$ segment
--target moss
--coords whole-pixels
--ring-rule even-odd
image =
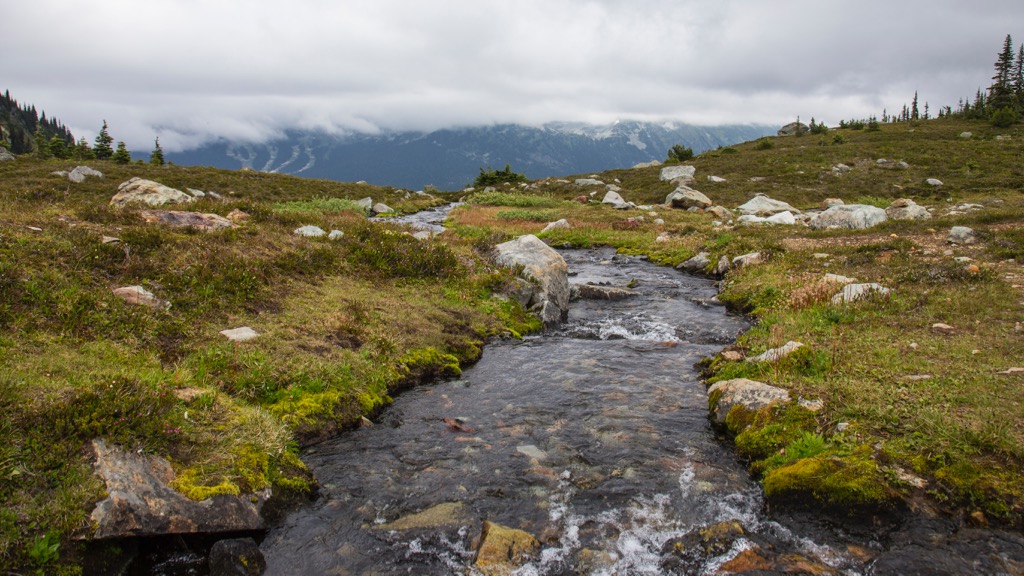
[[[176,478],[171,483],[171,487],[192,500],[199,501],[205,500],[214,496],[223,494],[232,495],[239,495],[241,491],[237,483],[226,477],[221,477],[219,483],[211,484],[211,479],[198,468],[189,468],[177,474]]]
[[[807,507],[823,506],[839,511],[858,512],[891,509],[897,501],[897,495],[888,485],[878,465],[870,456],[870,449],[865,447],[857,450],[852,454],[840,457],[817,457],[805,458],[771,471],[764,477],[764,493],[770,502]]]
[[[452,377],[461,375],[460,361],[456,356],[442,352],[432,347],[414,349],[400,358],[399,362],[407,372],[409,380],[413,383],[419,383],[434,378],[447,376]]]
[[[239,479],[239,487],[242,492],[251,493],[270,486],[271,482],[268,477],[270,472],[270,456],[252,445],[245,445],[235,450],[234,455],[233,472]]]
[[[736,404],[731,407],[726,417],[726,429],[734,436],[740,433],[747,428],[757,419],[758,410],[752,410],[740,404]]]

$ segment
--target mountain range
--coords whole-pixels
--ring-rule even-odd
[[[551,123],[536,127],[507,124],[480,127],[445,129],[432,132],[388,132],[374,135],[364,134],[333,135],[315,132],[289,131],[277,140],[259,144],[220,141],[185,152],[165,153],[167,160],[180,165],[204,165],[233,169],[243,168],[341,181],[360,181],[415,190],[430,185],[442,190],[461,189],[473,181],[482,168],[511,166],[513,170],[534,179],[558,175],[579,174],[632,166],[638,163],[665,159],[668,149],[677,144],[690,147],[695,153],[775,134],[776,127],[764,125],[733,125],[703,126],[666,122],[619,121],[608,125],[573,123]]]

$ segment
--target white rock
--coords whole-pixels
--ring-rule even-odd
[[[581,179],[575,179],[575,185],[580,187],[593,186],[599,186],[604,185],[604,182],[596,179],[590,178],[585,178]]]
[[[296,229],[292,232],[296,235],[307,237],[321,237],[327,234],[323,229],[316,226],[311,225],[307,225]]]
[[[831,303],[836,305],[852,302],[872,296],[879,296],[886,297],[890,295],[891,290],[877,283],[864,283],[860,284],[849,284],[843,287],[842,291],[832,297]]]
[[[338,240],[344,237],[344,232],[340,230],[334,229],[328,235],[328,239],[333,240]]]
[[[800,348],[805,344],[795,341],[790,341],[780,347],[768,350],[758,356],[746,358],[748,362],[773,362],[779,360],[788,356]]]
[[[927,184],[934,187],[942,186],[943,185],[943,181],[933,178],[928,178],[926,181]]]
[[[758,194],[746,203],[738,207],[739,214],[762,216],[768,216],[787,211],[794,214],[801,212],[785,202],[772,199],[763,194]]]
[[[260,335],[250,327],[245,326],[237,328],[220,331],[219,333],[224,336],[229,340],[235,342],[241,342],[253,339]]]
[[[865,229],[885,221],[887,217],[885,211],[875,206],[854,204],[850,205],[840,205],[834,206],[816,215],[810,222],[810,228],[815,229],[835,228],[856,229]]]
[[[678,179],[689,180],[693,180],[696,170],[695,166],[683,165],[674,165],[662,168],[659,177],[661,181],[670,181]]]
[[[569,223],[566,219],[561,219],[554,222],[549,223],[541,232],[542,234],[550,232],[554,230],[565,229],[571,229],[571,225]]]

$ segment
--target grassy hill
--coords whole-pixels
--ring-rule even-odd
[[[888,222],[864,231],[813,231],[803,226],[747,227],[715,222],[713,216],[654,206],[654,214],[573,200],[594,190],[556,178],[475,194],[451,216],[449,233],[421,243],[389,225],[369,224],[348,202],[367,196],[408,212],[446,200],[389,189],[244,171],[90,163],[105,175],[76,184],[51,173],[74,164],[23,158],[0,165],[0,423],[0,568],[54,567],[58,553],[73,574],[76,546],[71,538],[87,531],[87,512],[104,490],[91,473],[87,444],[97,436],[168,458],[178,472],[176,487],[194,499],[273,486],[278,494],[303,495],[311,480],[297,456],[299,444],[334,433],[387,404],[393,391],[434,375],[458,373],[460,363],[476,358],[486,337],[537,329],[537,322],[495,294],[511,281],[510,273],[492,267],[486,256],[490,246],[566,217],[573,228],[541,235],[552,246],[610,245],[673,266],[704,250],[716,260],[760,250],[767,262],[728,273],[721,299],[759,320],[736,346],[749,356],[796,339],[806,350],[784,361],[760,365],[717,358],[706,365],[710,381],[748,376],[824,404],[816,413],[795,404],[747,415],[734,441],[773,499],[786,500],[808,494],[827,504],[889,507],[908,498],[974,514],[974,520],[1020,524],[1024,473],[1023,374],[1001,373],[1024,364],[1024,131],[952,119],[883,125],[880,131],[834,130],[825,135],[763,139],[695,157],[699,189],[719,205],[734,208],[759,192],[808,210],[830,197],[887,207],[895,198],[909,198],[934,209],[932,220]],[[237,228],[207,233],[146,223],[137,209],[116,210],[108,205],[119,183],[135,176],[223,195],[223,201],[206,197],[188,208],[225,216],[237,208],[250,216]],[[675,185],[660,181],[658,167],[597,174],[636,204],[660,204]],[[837,307],[829,302],[837,289],[821,280],[828,271],[891,287],[893,296]],[[139,284],[170,304],[169,310],[130,305],[112,295],[113,288]],[[954,224],[974,227],[981,241],[971,246],[948,246],[945,238]],[[339,241],[298,237],[292,230],[307,223],[346,233]],[[249,325],[262,336],[234,345],[218,332]],[[985,207],[956,216],[946,212],[964,202]],[[61,545],[55,554],[38,544],[46,533]],[[904,170],[877,163],[879,157],[908,163]],[[934,331],[936,322],[954,327],[950,335]],[[841,162],[853,169],[838,176],[831,169]]]

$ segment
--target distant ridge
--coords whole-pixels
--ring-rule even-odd
[[[664,159],[669,148],[677,143],[691,147],[696,153],[774,134],[777,127],[762,125],[699,126],[679,123],[622,121],[611,124],[554,123],[533,127],[512,124],[440,130],[428,133],[412,132],[394,132],[377,135],[356,134],[345,136],[334,136],[321,133],[292,131],[279,140],[261,144],[247,144],[224,141],[182,153],[165,153],[168,160],[180,165],[207,165],[232,169],[244,168],[342,181],[366,181],[372,184],[418,189],[431,185],[443,190],[460,189],[473,181],[481,167],[511,165],[514,170],[534,179],[557,175],[578,174],[632,166],[641,162]]]

